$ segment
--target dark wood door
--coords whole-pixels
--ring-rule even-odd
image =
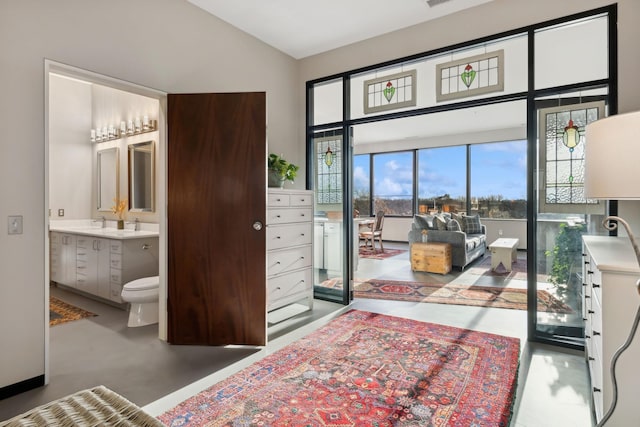
[[[168,302],[168,341],[173,344],[208,345],[225,345],[229,344],[266,345],[266,294],[265,227],[256,230],[254,224],[265,224],[266,213],[266,93],[226,93],[222,94],[184,94],[168,96]]]

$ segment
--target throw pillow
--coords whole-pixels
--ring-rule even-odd
[[[450,231],[461,231],[461,227],[459,223],[456,219],[452,219],[448,221],[447,226],[447,230]]]
[[[466,226],[464,219],[464,215],[455,213],[452,213],[452,219],[455,219],[458,223],[460,227],[461,230],[460,231],[466,232]]]
[[[440,215],[436,215],[434,219],[434,224],[436,225],[436,229],[438,230],[445,231],[447,230],[447,221],[444,217]]]
[[[466,233],[471,234],[478,234],[482,233],[482,226],[480,220],[479,215],[476,215],[472,216],[466,216],[464,217]]]
[[[432,229],[432,223],[431,225],[427,215],[415,215],[414,219],[415,221],[416,226],[420,229]]]

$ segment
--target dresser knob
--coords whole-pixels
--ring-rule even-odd
[[[592,284],[592,287],[595,288],[600,288],[600,284],[594,284],[596,283]]]
[[[589,339],[592,337],[589,335],[585,335],[585,339]]]
[[[593,274],[593,271],[587,270],[587,274]]]
[[[596,359],[593,357],[589,356],[588,359],[589,361],[593,361]]]
[[[588,310],[589,315],[590,314],[594,314],[596,312],[592,310]]]
[[[585,287],[587,286],[587,283],[582,283],[582,286]]]
[[[602,335],[601,334],[601,333],[596,331],[593,331],[593,335],[596,336]]]
[[[587,299],[591,298],[590,295],[584,295],[584,298]]]
[[[601,389],[597,388],[598,387],[593,387],[593,391],[596,392],[601,392]]]

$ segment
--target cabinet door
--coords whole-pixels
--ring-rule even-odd
[[[50,232],[50,281],[57,282],[57,283],[61,282],[62,274],[62,265],[61,261],[62,253],[62,237],[60,233],[54,232]]]
[[[72,287],[76,287],[76,236],[71,234],[62,234],[61,259],[61,279],[60,283]]]

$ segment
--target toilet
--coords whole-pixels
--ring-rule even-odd
[[[153,276],[151,277],[146,277],[134,280],[125,284],[122,291],[121,296],[122,300],[130,303],[130,307],[128,323],[127,327],[138,327],[158,323],[159,301],[159,276]]]

